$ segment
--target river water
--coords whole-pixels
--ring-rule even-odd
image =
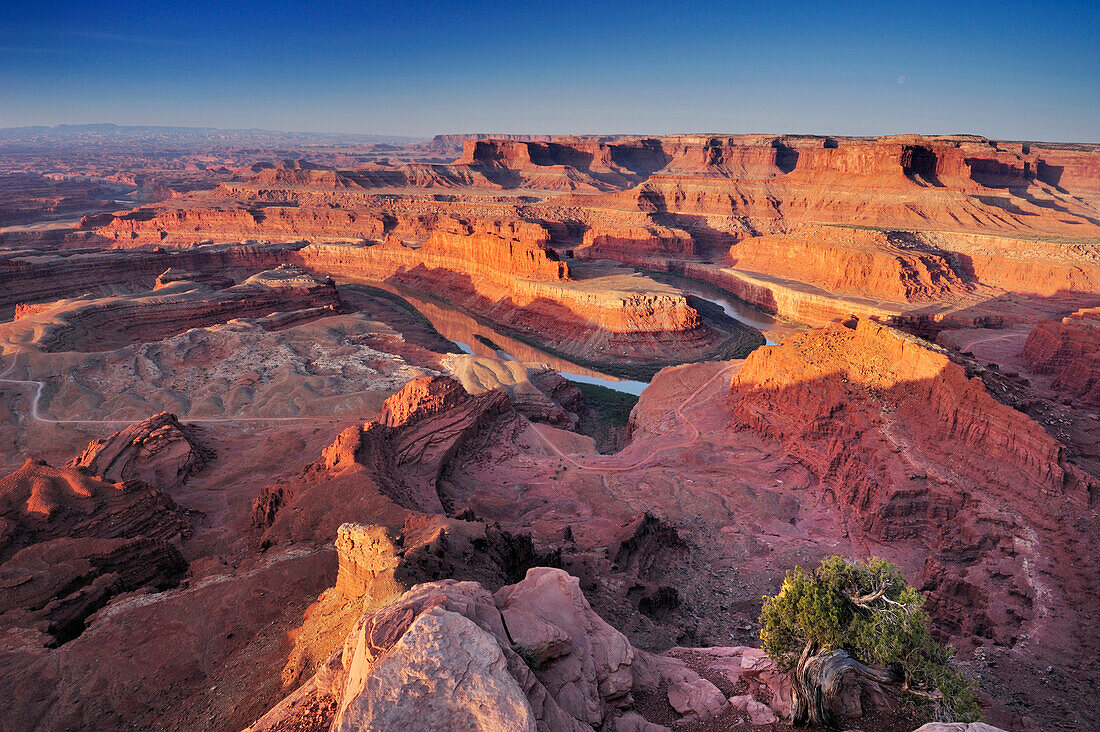
[[[535,347],[501,333],[462,312],[439,301],[426,299],[407,289],[383,286],[404,299],[433,324],[436,330],[466,353],[498,359],[545,363],[570,380],[602,386],[638,396],[649,383],[642,381],[623,379],[579,365],[561,357],[547,353]],[[762,330],[767,338],[767,331],[778,327],[777,321],[760,311],[723,294],[719,290],[689,279],[671,276],[670,282],[682,290],[720,306],[730,317]],[[493,349],[486,340],[499,348]]]
[[[705,282],[671,274],[646,272],[647,276],[659,281],[671,284],[686,293],[691,294],[720,306],[729,317],[754,327],[762,332],[766,340],[765,345],[775,345],[776,341],[770,336],[780,337],[780,332],[787,329],[782,322],[765,312],[737,299],[720,289]]]

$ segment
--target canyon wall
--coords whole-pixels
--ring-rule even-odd
[[[730,248],[730,263],[736,268],[809,283],[827,291],[901,302],[921,302],[939,299],[951,292],[965,289],[961,279],[945,258],[920,242],[916,236],[854,228],[803,226],[790,235],[768,235],[744,239]]]
[[[105,351],[131,344],[158,340],[190,329],[223,322],[235,318],[263,317],[275,312],[321,309],[331,313],[341,304],[333,282],[320,282],[297,268],[285,266],[254,275],[238,285],[218,290],[193,282],[177,281],[140,294],[64,300],[40,307],[11,324],[0,325],[7,342],[49,352],[98,350]]]
[[[1016,237],[974,233],[929,231],[919,233],[921,238],[954,260],[956,269],[964,276],[977,282],[1013,292],[1047,296],[1068,292],[1100,294],[1100,239],[1063,241],[1057,240],[1046,241],[1033,237]]]
[[[110,292],[112,287],[148,289],[153,286],[157,277],[169,269],[201,273],[216,272],[222,275],[237,274],[248,276],[260,271],[271,270],[288,261],[290,254],[301,245],[238,245],[191,247],[180,251],[148,250],[129,252],[84,252],[60,255],[16,251],[0,257],[0,278],[7,284],[0,293],[0,309],[14,308],[19,303],[41,309],[41,303],[91,292],[97,293]]]
[[[857,527],[886,551],[902,552],[907,544],[924,556],[921,578],[933,607],[951,631],[990,637],[1009,644],[1023,619],[1036,635],[1051,633],[1057,606],[1070,600],[1082,580],[1066,570],[1062,563],[1075,561],[1076,540],[1063,534],[1072,516],[1093,503],[1097,487],[1092,479],[1067,462],[1065,448],[1025,415],[995,401],[981,383],[934,346],[881,325],[861,320],[854,329],[839,325],[795,335],[776,346],[756,350],[732,381],[733,425],[778,440],[786,451],[819,476]],[[1057,598],[1046,589],[1052,585],[1060,588]],[[1019,553],[1028,558],[1022,568]]]
[[[1054,375],[1053,385],[1059,392],[1078,400],[1080,404],[1093,407],[1100,407],[1100,308],[1081,309],[1058,322],[1044,322],[1035,327],[1028,336],[1023,351],[1023,356],[1029,367],[1037,373]]]
[[[599,288],[598,284],[571,281],[568,266],[546,247],[547,234],[542,229],[540,237],[533,239],[516,230],[499,234],[484,231],[465,236],[438,232],[419,249],[392,241],[370,246],[309,245],[298,253],[305,266],[337,276],[399,281],[418,284],[438,294],[446,293],[449,300],[465,301],[471,296],[497,304],[506,301],[513,307],[531,311],[523,315],[534,327],[541,316],[543,327],[565,319],[582,328],[597,328],[613,333],[688,331],[699,326],[698,314],[682,295],[670,291],[629,291]]]

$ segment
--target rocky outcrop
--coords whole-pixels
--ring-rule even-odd
[[[698,721],[731,708],[716,686],[675,658],[654,656],[638,650],[591,609],[575,579],[558,569],[534,568],[519,583],[502,588],[494,595],[476,583],[449,580],[418,585],[381,609],[360,618],[342,647],[314,677],[248,729],[253,732],[292,728],[308,719],[315,729],[470,729],[587,730],[591,728],[665,730],[631,708],[645,696],[680,720]]]
[[[105,438],[92,441],[80,456],[69,464],[110,481],[138,480],[164,491],[170,491],[183,483],[188,477],[202,469],[211,455],[211,451],[199,441],[196,427],[182,425],[175,415],[165,412],[129,426]]]
[[[351,651],[346,665],[348,678],[332,728],[341,731],[421,728],[435,730],[471,729],[536,731],[536,720],[519,684],[508,672],[507,661],[499,644],[472,621],[456,612],[434,608],[418,615],[391,647],[374,648],[360,644]],[[374,638],[364,640],[372,646]]]
[[[412,424],[454,408],[467,399],[468,395],[459,383],[452,379],[444,378],[423,377],[410,382],[398,393],[384,402],[380,422],[391,428]]]
[[[345,429],[303,473],[298,482],[266,486],[253,506],[252,524],[263,532],[267,543],[288,539],[335,536],[336,527],[347,520],[400,525],[406,512],[444,513],[437,482],[444,468],[453,456],[473,441],[498,418],[512,410],[505,392],[494,390],[475,396],[468,395],[458,382],[448,377],[424,377],[410,381],[403,389],[384,402],[381,419]]]
[[[0,557],[7,557],[31,544],[62,537],[88,536],[103,538],[142,536],[167,541],[187,533],[187,521],[183,512],[166,494],[138,482],[112,482],[89,476],[74,468],[54,468],[41,461],[29,458],[21,468],[0,479],[0,493],[4,530],[0,537]]]
[[[292,688],[320,666],[332,651],[331,639],[334,633],[345,635],[364,609],[372,609],[387,604],[419,583],[447,578],[477,581],[490,588],[518,580],[540,558],[528,536],[513,534],[482,522],[400,509],[379,494],[371,484],[361,480],[354,484],[362,492],[376,496],[355,502],[345,500],[332,506],[332,514],[376,523],[345,523],[336,531],[337,572],[335,585],[322,593],[296,629],[289,633],[294,645],[281,674],[284,688]],[[326,489],[339,490],[347,483],[338,479],[327,482]],[[301,505],[290,504],[286,511],[297,511]]]
[[[475,397],[468,395],[456,381],[447,377],[422,377],[411,382],[384,403],[382,419],[359,428],[349,428],[322,455],[322,462],[316,467],[339,472],[359,465],[377,470],[383,491],[399,504],[408,508],[432,512],[443,512],[436,483],[444,466],[453,455],[484,429],[497,417],[510,410],[509,400],[503,392],[493,391]]]
[[[319,281],[294,266],[283,265],[278,268],[254,275],[238,285],[220,291],[194,282],[178,281],[142,294],[62,300],[18,321],[14,329],[9,328],[8,340],[49,352],[93,350],[110,350],[138,342],[147,342],[171,336],[190,329],[225,322],[234,318],[262,317],[274,312],[324,308],[331,311],[340,305],[339,296],[332,281]]]
[[[164,494],[139,481],[112,482],[89,476],[74,468],[57,469],[29,458],[20,469],[0,479],[0,611],[0,627],[19,628],[42,635],[43,643],[59,646],[82,633],[85,619],[118,595],[144,587],[163,588],[177,583],[187,566],[173,542],[191,533],[186,513]]]
[[[1032,330],[1025,343],[1023,354],[1025,360],[1034,372],[1054,376],[1053,385],[1059,392],[1077,400],[1081,405],[1095,407],[1100,406],[1100,308],[1086,308],[1078,311],[1058,322],[1042,322]]]

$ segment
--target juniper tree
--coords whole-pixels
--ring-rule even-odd
[[[953,649],[936,642],[929,630],[929,617],[923,609],[924,597],[907,582],[899,567],[879,558],[853,564],[840,557],[829,557],[813,572],[798,567],[788,572],[778,595],[765,598],[760,622],[763,648],[783,669],[791,672],[792,690],[791,723],[835,726],[830,706],[839,693],[843,676],[850,671],[879,683],[895,687],[932,719],[971,722],[981,718],[974,685],[952,663]]]

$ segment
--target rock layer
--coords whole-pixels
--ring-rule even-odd
[[[7,628],[21,628],[41,636],[40,643],[53,646],[68,642],[82,633],[85,619],[117,595],[145,587],[162,588],[176,584],[187,567],[178,549],[171,542],[191,533],[186,513],[164,494],[139,481],[110,482],[90,476],[75,468],[56,469],[29,458],[22,468],[0,479],[0,587],[0,625]]]
[[[1067,556],[1079,561],[1075,540],[1061,536],[1066,516],[1092,504],[1097,490],[1093,480],[1066,460],[1065,448],[1025,415],[995,401],[981,383],[934,346],[880,325],[861,320],[854,329],[839,325],[791,337],[781,345],[757,350],[732,380],[734,426],[774,438],[834,491],[838,504],[867,535],[883,546],[897,547],[912,542],[929,554],[920,574],[935,610],[954,630],[1014,643],[1020,621],[1035,634],[1050,633],[1054,617],[1068,611],[1076,582],[1063,568]],[[998,586],[997,600],[989,592]]]
[[[1030,368],[1035,372],[1054,376],[1053,386],[1060,392],[1078,400],[1081,405],[1100,408],[1100,308],[1091,308],[1078,311],[1058,322],[1042,322],[1029,334],[1024,347],[1023,355]]]
[[[108,437],[91,442],[81,455],[74,459],[70,464],[110,481],[138,480],[164,491],[170,491],[180,485],[192,474],[203,468],[211,452],[198,440],[195,428],[182,425],[175,416],[166,412],[133,424]]]
[[[339,296],[332,281],[319,281],[294,266],[283,265],[278,268],[254,275],[238,285],[221,290],[193,282],[179,281],[142,294],[62,300],[21,318],[15,326],[7,328],[9,341],[50,352],[94,350],[110,350],[134,343],[147,342],[171,336],[192,328],[225,322],[234,318],[263,317],[275,312],[320,309],[335,310],[340,304]]]

